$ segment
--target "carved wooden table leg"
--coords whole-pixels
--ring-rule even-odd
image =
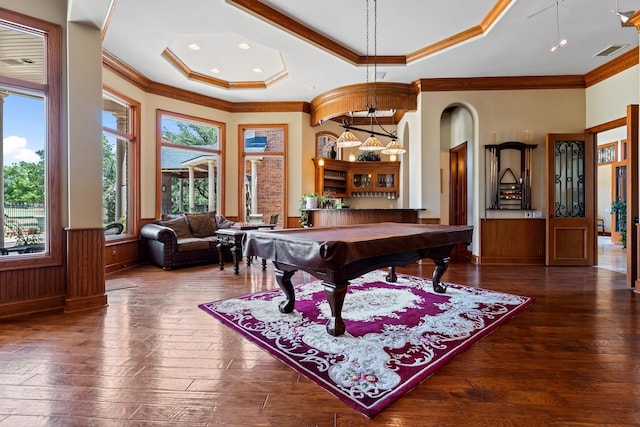
[[[276,280],[280,288],[283,292],[285,296],[285,300],[279,304],[279,311],[283,313],[289,313],[294,310],[295,302],[295,292],[292,284],[291,279],[296,270],[289,271],[285,271],[275,268],[275,274]]]
[[[395,270],[395,266],[393,266],[389,268],[389,273],[385,278],[387,282],[393,283],[397,282],[397,276]]]
[[[342,318],[341,314],[347,289],[348,283],[340,284],[335,284],[323,281],[325,293],[327,300],[331,309],[332,316],[326,324],[326,328],[328,333],[333,336],[338,336],[344,334],[346,330],[346,327]]]
[[[224,256],[223,252],[224,244],[221,242],[216,245],[218,251],[219,257],[219,262],[220,270],[224,270]]]
[[[444,273],[447,271],[450,258],[446,257],[441,259],[433,259],[436,266],[434,271],[432,280],[433,284],[434,291],[438,293],[445,293],[448,286],[441,282],[440,280]]]
[[[235,274],[239,274],[239,263],[242,258],[242,248],[241,244],[233,243],[235,244],[231,247],[232,255],[233,253],[234,268],[234,272]]]

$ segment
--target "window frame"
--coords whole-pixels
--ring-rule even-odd
[[[283,201],[282,199],[283,207],[283,223],[285,228],[287,227],[288,209],[288,181],[287,177],[288,163],[287,155],[288,151],[288,124],[284,123],[270,124],[242,124],[238,125],[238,184],[239,191],[238,204],[238,220],[243,222],[246,215],[244,200],[246,196],[244,189],[245,183],[244,168],[246,157],[254,157],[258,155],[261,157],[281,157],[283,160]],[[268,151],[257,153],[245,151],[244,135],[246,131],[257,130],[263,129],[281,129],[283,133],[283,151]]]
[[[127,231],[120,235],[109,236],[105,236],[105,246],[115,243],[136,240],[138,239],[141,220],[140,171],[140,154],[141,104],[125,95],[106,85],[103,85],[103,99],[105,95],[125,105],[129,108],[130,115],[128,132],[124,132],[104,126],[102,128],[103,133],[107,133],[115,137],[119,137],[128,141],[129,166],[128,222],[127,227]]]
[[[226,123],[162,109],[156,109],[156,188],[155,192],[156,196],[156,218],[160,218],[162,214],[162,147],[186,149],[204,153],[217,155],[219,160],[219,172],[217,206],[216,213],[224,215],[225,197],[225,170],[226,166],[225,155],[226,129]],[[165,117],[178,121],[190,122],[218,128],[218,147],[215,149],[207,148],[200,146],[192,146],[164,143],[162,136],[162,119]]]
[[[38,253],[0,257],[0,271],[39,267],[61,266],[63,259],[62,196],[61,190],[62,158],[62,99],[61,95],[62,79],[62,46],[61,42],[62,30],[59,25],[12,11],[0,7],[0,23],[4,26],[43,37],[45,52],[45,83],[42,84],[3,76],[0,76],[0,85],[21,92],[31,92],[41,94],[45,100],[46,132],[45,163],[45,186],[46,240],[45,251]]]

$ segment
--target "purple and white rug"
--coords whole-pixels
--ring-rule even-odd
[[[494,330],[511,317],[533,302],[531,298],[449,283],[446,294],[434,293],[431,280],[400,274],[396,283],[387,283],[384,278],[387,272],[378,270],[351,281],[345,299],[342,315],[348,332],[336,338],[328,334],[324,326],[330,316],[330,309],[325,297],[323,284],[319,280],[295,286],[296,304],[293,313],[284,314],[279,312],[277,304],[285,298],[279,289],[203,304],[198,307],[237,331],[292,368],[316,383],[350,406],[369,417],[373,417],[387,406],[432,374],[441,366]]]

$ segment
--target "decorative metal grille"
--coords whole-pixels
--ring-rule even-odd
[[[555,168],[554,215],[557,217],[585,217],[585,152],[584,141],[556,141],[554,149],[555,163]]]

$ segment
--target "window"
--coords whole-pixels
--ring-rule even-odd
[[[286,222],[285,208],[286,204],[286,159],[287,125],[258,125],[256,126],[241,126],[239,131],[243,169],[240,172],[240,182],[243,189],[240,211],[244,220],[248,222],[270,222],[270,218],[274,215],[278,214],[278,225],[283,226]]]
[[[62,235],[60,200],[60,92],[61,58],[51,54],[60,51],[61,39],[59,26],[2,9],[0,13],[0,49],[3,59],[0,63],[0,129],[2,136],[0,148],[0,269],[4,270],[19,267],[30,266],[60,265],[61,261]]]
[[[103,225],[105,229],[105,239],[112,240],[130,234],[134,234],[137,229],[137,224],[138,192],[138,160],[139,146],[137,137],[139,118],[139,108],[138,104],[108,89],[103,92],[102,122],[103,126],[102,144],[103,148],[103,171],[102,175],[103,191]]]
[[[162,111],[158,111],[161,132],[159,144],[160,148],[159,209],[161,214],[172,214],[186,212],[220,211],[222,204],[222,167],[221,158],[224,139],[224,125],[216,122]]]

